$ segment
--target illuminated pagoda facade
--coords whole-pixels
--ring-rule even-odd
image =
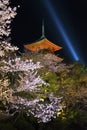
[[[48,50],[50,53],[47,55],[52,55],[54,52],[59,50],[63,48],[61,47],[57,45],[56,45],[47,39],[45,35],[44,26],[44,22],[42,25],[42,35],[40,39],[35,42],[32,42],[34,43],[24,45],[24,47],[25,49],[30,51],[33,52],[37,52],[41,50]],[[58,60],[61,61],[64,59],[58,57]]]

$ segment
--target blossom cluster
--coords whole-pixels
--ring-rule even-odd
[[[2,57],[6,55],[6,53],[10,53],[11,52],[9,51],[14,52],[18,50],[18,47],[14,46],[13,46],[9,43],[5,41],[2,41],[0,44],[0,57]]]
[[[17,14],[16,11],[17,8],[15,7],[13,8],[8,5],[10,5],[10,1],[8,0],[1,0],[0,3],[0,57],[2,57],[6,55],[6,52],[10,53],[8,52],[12,51],[11,52],[18,50],[18,48],[16,47],[11,46],[11,45],[7,39],[9,39],[8,35],[9,36],[11,32],[11,30],[10,25],[12,20],[15,16]]]
[[[1,39],[3,35],[8,36],[9,36],[10,32],[11,32],[10,25],[12,18],[14,18],[16,14],[16,10],[17,8],[16,7],[12,8],[8,5],[10,4],[9,0],[1,0],[0,3],[0,37]]]
[[[23,108],[24,107],[26,111],[27,116],[30,116],[31,113],[36,119],[37,117],[38,123],[43,122],[45,123],[51,121],[51,119],[55,118],[61,114],[61,111],[66,107],[62,105],[61,104],[62,96],[61,98],[57,97],[59,98],[55,97],[53,94],[49,94],[53,96],[49,97],[51,96],[47,97],[49,98],[49,102],[46,103],[44,99],[36,98],[38,99],[31,100],[31,101],[24,98],[22,98],[18,97],[17,100],[16,104],[17,108],[17,110],[20,109],[21,104]],[[18,102],[18,106],[17,104]],[[26,108],[27,106],[27,110]]]
[[[0,69],[5,72],[9,72],[22,71],[26,71],[26,72],[30,70],[34,71],[33,70],[43,67],[39,64],[41,63],[39,62],[34,63],[32,59],[28,60],[23,60],[19,57],[20,58],[11,59],[11,58],[10,56],[8,62],[5,60],[4,60],[1,62],[5,65],[3,66],[1,66]]]
[[[73,63],[72,65],[68,65],[68,66],[64,63],[60,63],[56,64],[53,64],[48,67],[54,72],[60,73],[66,71],[67,73],[71,71],[69,70],[73,67]]]
[[[29,71],[27,72],[25,77],[21,77],[21,81],[20,81],[20,84],[19,87],[17,88],[17,92],[20,92],[20,91],[33,91],[33,90],[37,92],[37,91],[39,91],[40,88],[39,87],[41,87],[42,85],[48,86],[49,84],[42,80],[42,78],[40,76],[37,75],[37,71],[35,72],[34,71],[31,71],[32,72]],[[38,87],[38,88],[37,88]]]
[[[36,109],[35,107],[35,111],[32,112],[33,115],[37,118],[39,122],[44,122],[45,123],[49,121],[51,121],[52,118],[56,118],[58,115],[59,117],[59,115],[64,107],[62,106],[60,102],[61,102],[61,98],[57,98],[53,96],[53,99],[49,99],[50,103],[49,103],[44,102],[43,104],[43,102],[39,104],[38,102]]]

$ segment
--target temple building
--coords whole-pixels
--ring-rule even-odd
[[[42,50],[49,50],[49,52],[54,53],[54,52],[59,50],[63,48],[53,43],[46,38],[44,28],[44,24],[42,24],[42,35],[40,39],[35,42],[32,42],[34,43],[24,45],[24,48],[30,51],[34,52]],[[64,59],[60,58],[59,57],[59,61],[62,61]]]

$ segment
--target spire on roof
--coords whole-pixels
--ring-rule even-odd
[[[45,33],[44,22],[44,18],[42,21],[42,34],[41,39],[45,38]]]

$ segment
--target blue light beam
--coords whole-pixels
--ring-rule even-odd
[[[46,0],[43,0],[46,8],[49,12],[50,16],[52,17],[57,28],[60,32],[60,33],[65,41],[65,42],[67,45],[67,46],[69,49],[72,55],[74,60],[77,61],[79,61],[79,58],[76,52],[75,51],[75,50],[72,44],[65,31],[62,25],[55,12],[50,2],[48,1],[50,0],[44,1]]]

